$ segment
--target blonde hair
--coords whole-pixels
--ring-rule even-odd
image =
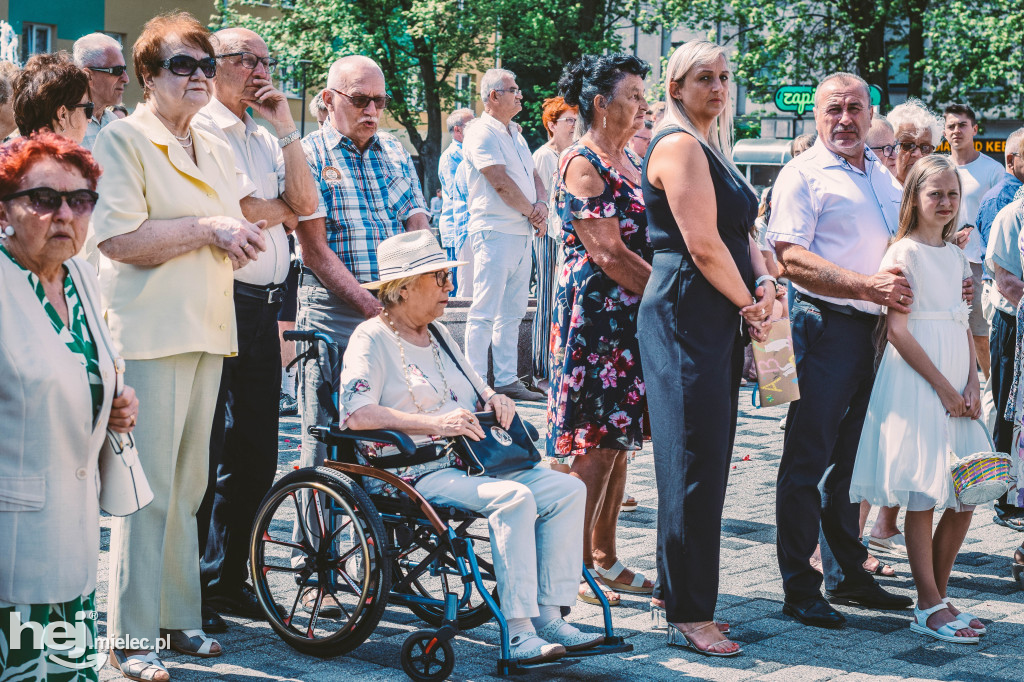
[[[410,276],[389,281],[381,284],[378,290],[378,299],[385,308],[389,308],[400,304],[402,300],[400,293],[403,288],[410,285],[418,279],[420,274]]]
[[[746,183],[744,176],[740,173],[731,160],[733,137],[733,117],[732,108],[728,103],[730,96],[727,89],[727,105],[712,124],[708,137],[704,137],[693,124],[681,101],[671,96],[671,83],[677,82],[681,85],[690,71],[696,67],[713,63],[720,57],[725,57],[728,64],[725,48],[711,42],[700,40],[692,40],[681,45],[672,53],[665,70],[665,115],[656,126],[654,134],[669,126],[679,126],[707,145],[732,172]]]
[[[905,183],[899,215],[899,226],[894,242],[906,237],[914,232],[918,227],[917,211],[918,207],[917,197],[926,180],[935,175],[948,171],[952,172],[957,179],[958,185],[962,195],[962,183],[956,165],[948,155],[934,154],[922,158],[915,163],[909,173]],[[947,242],[958,226],[960,212],[959,207],[957,212],[943,228],[942,233],[942,239]]]

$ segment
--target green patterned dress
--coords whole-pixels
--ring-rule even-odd
[[[61,603],[21,605],[0,602],[0,682],[14,681],[23,682],[96,682],[105,658],[96,651],[96,629],[95,592]],[[88,372],[94,416],[99,413],[103,399],[103,385],[99,370],[98,352],[86,321],[85,312],[70,274],[65,275],[64,290],[70,325],[66,326],[49,300],[38,277],[20,265],[4,246],[0,244],[0,252],[21,268],[49,318],[54,330]],[[50,623],[67,622],[68,628],[59,628],[57,640],[70,644],[65,648],[55,647],[44,641],[42,632]],[[10,640],[14,630],[19,632],[18,641]]]

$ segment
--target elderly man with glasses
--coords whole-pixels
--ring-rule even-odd
[[[90,99],[94,105],[94,113],[90,119],[82,146],[91,151],[99,131],[105,126],[118,118],[108,108],[121,103],[125,86],[129,80],[121,45],[118,41],[106,34],[96,32],[79,38],[73,45],[72,56],[76,66],[84,70],[89,79],[89,87]]]

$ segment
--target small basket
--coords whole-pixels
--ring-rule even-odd
[[[1005,453],[993,452],[979,452],[960,460],[951,466],[951,473],[956,494],[961,503],[967,505],[980,505],[997,499],[1009,490],[1011,483],[1011,460]]]

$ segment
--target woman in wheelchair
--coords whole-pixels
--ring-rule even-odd
[[[584,633],[561,619],[561,608],[575,603],[582,564],[582,532],[586,490],[578,479],[544,468],[521,470],[496,477],[470,476],[460,468],[456,457],[441,446],[448,437],[464,436],[477,441],[485,435],[473,410],[492,410],[498,422],[507,429],[516,413],[512,399],[495,393],[473,370],[446,329],[435,321],[443,314],[452,287],[449,268],[464,263],[449,261],[429,231],[419,231],[390,237],[378,249],[380,280],[362,286],[377,290],[384,311],[356,328],[346,348],[340,380],[340,428],[356,430],[387,429],[406,432],[420,447],[438,441],[438,460],[390,471],[410,483],[430,502],[486,514],[501,610],[508,622],[512,658],[522,663],[552,660],[566,653],[596,647],[604,635]],[[374,458],[394,454],[395,449],[368,447],[359,453],[372,466]],[[395,492],[378,488],[371,493]],[[478,393],[487,405],[478,405]]]

